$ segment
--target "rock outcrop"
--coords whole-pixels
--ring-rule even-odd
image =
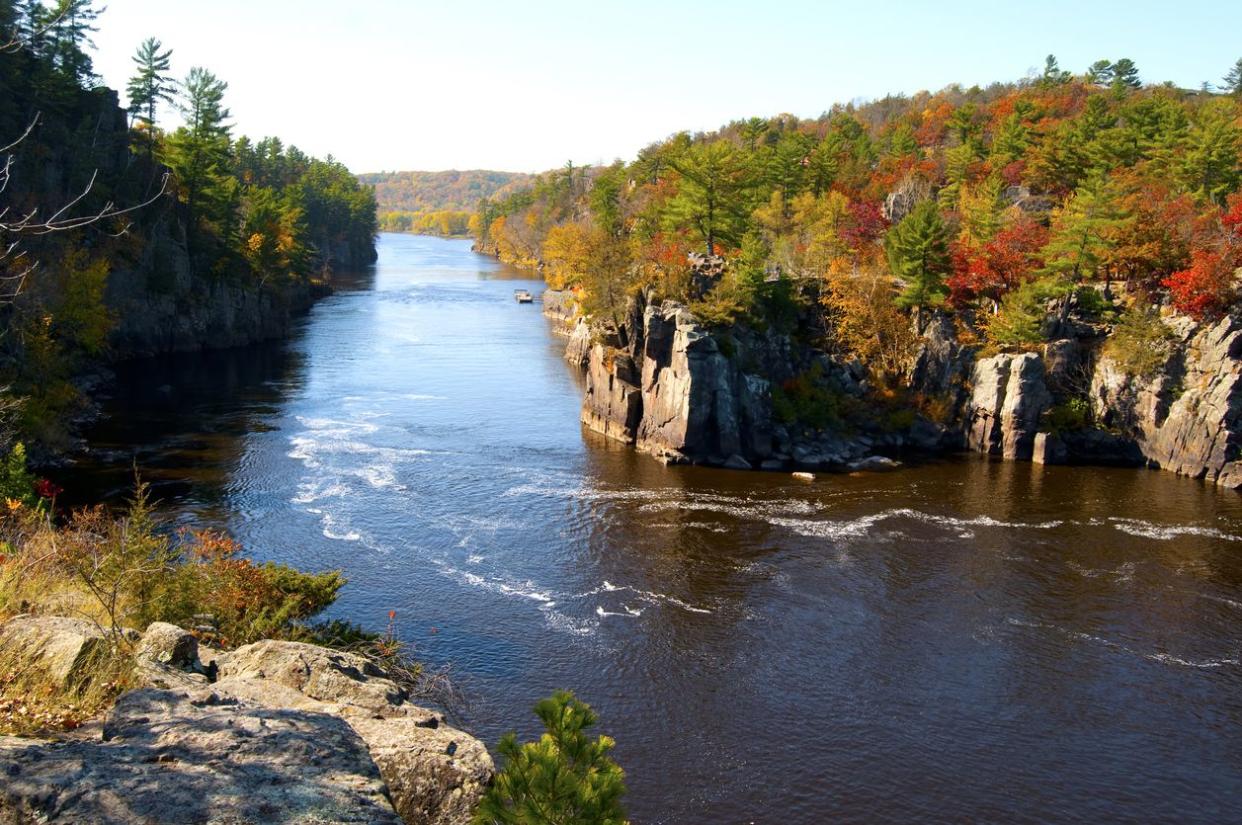
[[[853,370],[822,355],[798,350],[787,335],[768,329],[763,332],[738,326],[721,339],[704,327],[684,305],[668,301],[657,302],[640,299],[631,306],[625,326],[590,349],[586,365],[586,390],[581,418],[586,427],[671,463],[701,463],[737,469],[844,469],[880,445],[881,440],[860,432],[848,435],[776,420],[772,384],[812,371],[819,384],[842,397],[859,395],[863,390]]]
[[[990,455],[998,455],[1010,460],[1031,460],[1041,415],[1052,405],[1052,397],[1046,386],[1043,360],[1037,353],[1002,354],[980,360],[975,364],[972,383],[973,387],[966,413],[966,442],[970,449]]]
[[[0,820],[20,822],[111,823],[287,822],[414,823],[421,825],[466,824],[493,773],[492,760],[480,741],[448,725],[443,714],[409,703],[402,688],[366,657],[306,644],[268,640],[219,656],[218,663],[203,664],[193,636],[171,625],[154,624],[135,643],[136,676],[146,685],[123,695],[107,715],[97,736],[70,736],[56,742],[0,737],[0,773],[8,779],[0,793]],[[0,625],[0,645],[38,637],[40,650],[70,651],[61,656],[36,660],[63,669],[85,630],[71,620],[21,617]]]
[[[1126,374],[1112,358],[1100,358],[1091,381],[1091,401],[1096,420],[1133,442],[1149,464],[1183,475],[1203,479],[1230,488],[1242,488],[1242,319],[1230,317],[1208,326],[1198,326],[1186,319],[1176,319],[1171,325],[1177,337],[1163,369],[1148,379]]]

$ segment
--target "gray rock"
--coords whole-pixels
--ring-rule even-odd
[[[1047,465],[1064,464],[1067,459],[1067,451],[1065,445],[1057,435],[1052,433],[1041,432],[1036,434],[1033,445],[1032,459],[1034,463]]]
[[[220,680],[259,680],[266,684],[277,684],[292,688],[310,699],[329,704],[353,706],[375,712],[387,712],[401,705],[406,698],[404,691],[373,663],[361,656],[298,642],[266,640],[240,648],[229,654],[220,667]]]
[[[1052,397],[1045,384],[1043,362],[1038,354],[1028,353],[1002,354],[977,361],[974,368],[973,389],[967,408],[967,442],[970,449],[989,454],[1000,455],[1011,460],[1027,460],[1031,458],[1040,417],[1051,405]]]
[[[148,627],[137,644],[134,653],[135,658],[139,660],[147,659],[167,666],[184,669],[191,669],[198,665],[198,641],[192,634],[172,624],[161,622],[155,622]]]
[[[1091,383],[1091,399],[1096,420],[1129,438],[1149,463],[1179,474],[1204,479],[1228,488],[1242,489],[1242,319],[1230,316],[1213,325],[1201,328],[1184,317],[1166,320],[1177,339],[1163,369],[1149,379],[1127,375],[1112,358],[1104,357],[1098,361]]]
[[[385,784],[361,737],[342,719],[328,714],[263,707],[221,698],[208,689],[196,692],[141,689],[122,696],[105,720],[102,740],[88,739],[50,744],[14,738],[0,739],[0,772],[7,778],[0,792],[0,812],[6,821],[64,823],[239,823],[401,823],[385,793]]]
[[[749,470],[753,469],[752,465],[748,461],[738,454],[733,454],[724,461],[722,466],[729,469],[742,470]]]
[[[19,615],[0,624],[0,655],[13,664],[14,672],[34,671],[55,684],[66,686],[79,683],[88,676],[94,659],[108,648],[104,632],[94,624],[83,620],[63,617]]]
[[[848,466],[851,471],[883,471],[892,470],[900,467],[901,463],[893,459],[883,456],[868,456],[868,457],[852,462]]]

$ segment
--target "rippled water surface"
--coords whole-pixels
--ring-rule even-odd
[[[1156,472],[1007,465],[966,458],[876,475],[828,476],[808,485],[784,475],[666,467],[583,433],[578,422],[581,387],[538,307],[514,303],[513,288],[541,286],[469,250],[465,242],[387,235],[375,271],[316,307],[301,333],[286,345],[127,367],[95,438],[99,455],[73,480],[96,494],[122,491],[135,460],[183,521],[226,525],[260,558],[347,571],[350,582],[332,613],[379,628],[391,608],[423,659],[450,663],[473,696],[472,727],[490,743],[509,727],[534,734],[530,706],[557,687],[571,687],[598,709],[628,775],[635,823],[1003,822],[1140,820],[1213,822],[1242,820],[1242,497]]]

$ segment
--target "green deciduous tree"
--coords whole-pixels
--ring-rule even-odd
[[[474,821],[478,825],[625,825],[626,819],[620,800],[625,791],[623,770],[608,756],[615,744],[608,736],[591,737],[586,731],[598,721],[594,711],[568,691],[560,691],[538,703],[534,709],[547,730],[537,742],[519,744],[512,732],[501,739],[498,750],[504,760],[502,768],[480,802]]]

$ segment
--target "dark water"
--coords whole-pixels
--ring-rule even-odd
[[[539,285],[468,251],[465,242],[385,235],[374,275],[317,306],[301,334],[285,346],[136,366],[121,376],[111,422],[95,433],[101,456],[75,484],[120,491],[135,460],[184,520],[227,525],[255,555],[311,568],[342,567],[351,579],[333,613],[379,628],[391,608],[424,659],[451,663],[475,698],[472,723],[489,743],[510,726],[532,735],[531,704],[557,687],[571,687],[598,709],[629,775],[631,815],[636,823],[1241,821],[1242,810],[1242,497],[1156,472],[1054,468],[960,460],[877,475],[829,476],[809,485],[781,475],[666,467],[583,433],[578,423],[580,388],[538,308],[514,303],[512,289]]]

